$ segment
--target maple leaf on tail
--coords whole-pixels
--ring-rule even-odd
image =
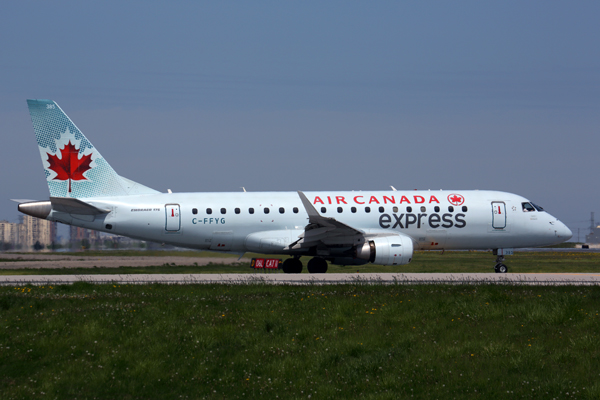
[[[69,180],[68,192],[71,193],[71,180],[87,180],[87,178],[83,176],[83,173],[91,169],[90,165],[91,161],[91,154],[84,155],[79,159],[79,150],[69,141],[62,150],[60,148],[61,158],[56,155],[48,154],[49,169],[55,172],[58,175],[53,180]]]

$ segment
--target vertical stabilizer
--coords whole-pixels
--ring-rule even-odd
[[[51,197],[69,197],[78,198],[159,193],[154,190],[119,176],[77,127],[53,100],[27,100],[28,105]]]

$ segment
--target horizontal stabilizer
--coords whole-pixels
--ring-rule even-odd
[[[106,214],[110,212],[110,210],[103,210],[82,201],[78,199],[73,198],[57,197],[50,197],[50,201],[52,205],[52,209],[56,211],[63,212],[71,214],[88,215],[95,215]]]

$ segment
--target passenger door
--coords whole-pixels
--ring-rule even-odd
[[[180,231],[181,226],[180,211],[180,206],[177,204],[165,204],[166,220],[166,224],[165,228],[167,232],[175,233]]]
[[[506,215],[506,208],[504,202],[492,202],[492,227],[498,230],[505,229],[507,224]]]

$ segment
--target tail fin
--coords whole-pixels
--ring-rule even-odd
[[[50,197],[69,197],[78,198],[160,193],[154,190],[120,176],[114,170],[56,103],[51,100],[27,100],[28,105],[50,192]]]

